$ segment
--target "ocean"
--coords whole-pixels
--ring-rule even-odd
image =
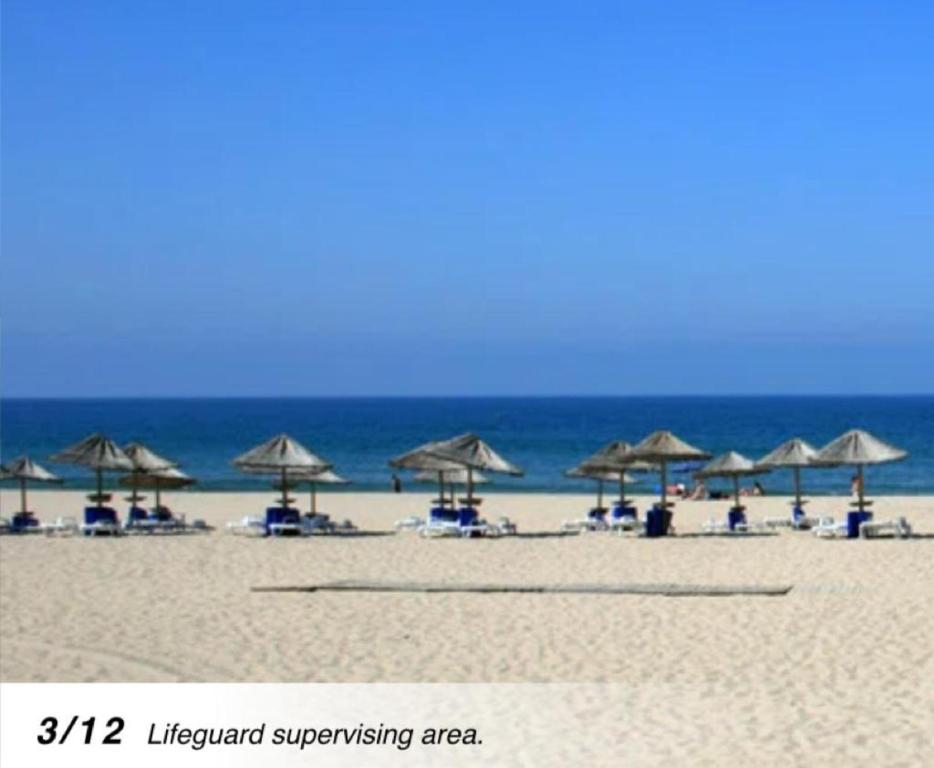
[[[139,439],[163,456],[176,459],[202,490],[268,489],[269,479],[239,473],[230,463],[236,455],[279,432],[287,432],[333,464],[336,471],[353,481],[350,489],[387,490],[392,473],[387,460],[421,443],[467,431],[476,432],[505,457],[525,469],[524,478],[497,478],[483,493],[499,491],[573,492],[593,489],[591,481],[565,478],[563,472],[609,441],[619,439],[634,442],[656,429],[669,429],[692,444],[716,454],[731,449],[757,459],[786,439],[797,435],[819,447],[849,428],[860,427],[911,453],[905,461],[867,468],[867,493],[914,494],[934,493],[934,396],[872,397],[732,397],[315,398],[223,399],[9,399],[0,400],[0,460],[27,454],[65,478],[68,487],[90,488],[92,475],[80,468],[50,464],[48,456],[98,430],[122,444]],[[810,493],[848,493],[851,468],[805,471],[804,484]],[[769,492],[790,492],[791,471],[776,471],[759,479]],[[656,475],[646,475],[634,490],[653,491],[659,482]],[[400,473],[406,490],[414,486],[406,473]],[[671,480],[690,483],[689,474]]]

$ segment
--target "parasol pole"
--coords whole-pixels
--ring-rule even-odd
[[[26,481],[25,477],[20,477],[20,479],[21,512],[23,513],[27,512],[26,495]]]
[[[859,464],[857,468],[858,470],[858,509],[860,513],[864,512],[864,464]]]
[[[317,515],[316,494],[316,482],[312,480],[310,484],[311,486],[311,509],[312,515]]]
[[[598,502],[597,507],[602,509],[603,503],[603,498],[604,482],[602,478],[598,478]]]
[[[661,464],[661,509],[664,510],[667,508],[667,463],[665,459],[662,459]]]
[[[287,471],[284,466],[281,470],[282,498],[281,503],[284,511],[287,507]]]
[[[738,473],[733,475],[735,508],[739,509],[740,505],[740,492],[739,477]]]
[[[96,469],[97,491],[97,507],[100,511],[103,507],[103,501],[102,497],[103,493],[102,482],[102,469],[98,466]]]
[[[800,466],[794,466],[794,477],[795,491],[796,507],[801,508],[800,476]]]

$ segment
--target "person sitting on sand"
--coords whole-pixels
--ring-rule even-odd
[[[765,489],[759,481],[755,481],[753,484],[751,494],[754,496],[765,496]]]
[[[689,500],[705,500],[707,497],[707,491],[706,486],[703,480],[699,479],[691,492],[683,497]]]

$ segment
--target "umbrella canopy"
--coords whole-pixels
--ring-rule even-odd
[[[96,433],[52,456],[51,460],[56,463],[79,465],[102,471],[133,470],[133,462],[114,442],[102,434]]]
[[[667,505],[667,465],[669,461],[704,459],[710,458],[710,454],[685,442],[669,431],[661,430],[652,433],[632,448],[632,455],[636,458],[659,464],[661,473],[661,508],[665,509]]]
[[[162,489],[178,489],[196,483],[196,480],[173,466],[167,469],[150,472],[135,472],[120,478],[119,483],[125,487],[131,487],[135,484],[136,488],[157,490]]]
[[[18,479],[20,484],[21,513],[28,512],[26,487],[28,481],[55,483],[62,483],[61,479],[25,455],[12,461],[5,469],[5,473],[0,479]]]
[[[471,433],[466,433],[450,439],[433,444],[426,450],[429,455],[458,464],[471,470],[482,470],[514,476],[520,476],[524,474],[523,470],[509,462],[494,451],[489,445],[476,435]]]
[[[767,468],[759,467],[751,460],[734,451],[730,451],[714,459],[703,467],[697,474],[698,477],[729,477],[733,479],[735,507],[740,507],[739,495],[740,496],[739,477],[765,473],[769,471]]]
[[[97,482],[97,492],[95,498],[99,509],[103,504],[103,480],[102,476],[104,471],[129,471],[133,469],[133,461],[111,440],[100,433],[96,433],[52,456],[51,461],[58,463],[86,466],[94,470]]]
[[[714,459],[697,472],[698,477],[735,477],[758,474],[769,471],[765,468],[760,468],[751,460],[734,451],[730,451]]]
[[[459,463],[439,458],[430,453],[438,444],[437,440],[419,446],[391,460],[388,464],[394,468],[434,473],[439,486],[439,496],[442,506],[447,503],[445,493],[446,473],[465,471],[465,467]],[[453,505],[453,488],[451,504]]]
[[[134,470],[141,472],[156,472],[169,469],[178,466],[178,462],[172,461],[156,454],[143,444],[138,442],[134,442],[127,445],[123,448],[124,453],[129,457],[133,464]]]
[[[332,464],[317,456],[304,446],[286,434],[280,434],[246,452],[233,460],[233,464],[244,471],[264,473],[285,470],[323,471],[331,468]]]
[[[177,489],[194,484],[196,480],[176,468],[171,466],[164,469],[149,472],[137,471],[123,477],[118,481],[121,486],[133,488],[132,501],[140,500],[136,492],[140,489],[153,489],[156,494],[156,508],[161,507],[161,490]]]
[[[389,465],[394,468],[401,469],[424,471],[441,472],[464,469],[463,464],[456,462],[439,458],[430,452],[439,442],[428,442],[389,461]]]
[[[902,460],[907,457],[908,453],[889,444],[863,430],[854,429],[845,433],[822,448],[815,458],[815,463],[824,464],[836,464],[859,465],[885,463]]]
[[[133,505],[142,498],[138,494],[138,490],[141,486],[139,482],[133,482],[143,473],[151,473],[163,471],[175,467],[177,463],[164,458],[156,454],[140,442],[134,442],[124,446],[123,450],[133,463],[135,472],[120,481],[122,485],[124,479],[128,479],[132,492],[130,500]],[[157,507],[159,503],[158,497],[159,487],[155,486],[157,493]]]
[[[864,466],[868,464],[877,464],[898,461],[907,457],[908,453],[885,442],[865,431],[854,429],[845,433],[822,448],[814,459],[814,464],[822,466],[830,466],[842,464],[856,466],[858,475],[858,511],[863,512],[865,507],[864,488]]]
[[[605,482],[618,482],[620,486],[620,505],[625,504],[624,488],[626,482],[635,482],[635,479],[621,470],[607,471],[591,467],[586,461],[564,473],[568,477],[592,479],[598,482],[597,507],[603,508],[603,490]]]
[[[279,473],[282,487],[282,507],[288,507],[287,487],[287,476],[291,470],[311,472],[320,472],[330,469],[332,465],[316,455],[286,434],[280,434],[250,450],[233,460],[233,464],[243,471],[259,473]]]
[[[473,478],[475,469],[507,474],[521,477],[523,471],[500,456],[486,443],[475,434],[466,433],[444,441],[429,442],[390,461],[390,466],[397,468],[437,471],[442,498],[444,494],[444,472],[453,469],[467,469],[467,500],[473,500]]]
[[[802,504],[800,476],[801,468],[812,465],[817,455],[817,450],[800,438],[792,438],[779,446],[757,462],[758,466],[770,468],[791,467],[794,472],[795,506],[800,509]]]

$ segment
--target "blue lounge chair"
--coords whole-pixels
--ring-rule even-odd
[[[30,533],[39,532],[41,529],[38,519],[30,511],[15,513],[10,523],[10,531],[13,533]]]
[[[116,511],[113,508],[92,506],[84,509],[84,523],[81,527],[81,531],[86,535],[117,535],[120,531],[119,518]]]

